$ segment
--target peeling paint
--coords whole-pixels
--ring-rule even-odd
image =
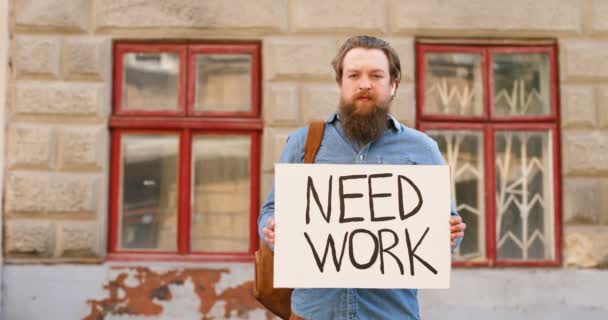
[[[153,271],[146,267],[114,267],[111,271],[116,271],[116,275],[103,286],[108,294],[105,298],[98,300],[87,300],[91,312],[83,319],[88,320],[100,320],[110,316],[162,316],[164,311],[163,306],[178,297],[183,300],[184,292],[176,288],[190,289],[186,294],[195,297],[198,301],[198,318],[206,320],[230,318],[249,318],[254,311],[258,318],[262,310],[266,319],[275,318],[251,295],[253,282],[247,281],[233,287],[228,287],[219,292],[217,285],[223,277],[229,277],[231,272],[227,269],[180,269],[161,272]],[[223,305],[223,316],[219,309]]]

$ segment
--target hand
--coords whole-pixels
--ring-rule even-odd
[[[464,230],[466,229],[466,225],[463,221],[462,223],[462,218],[459,216],[451,216],[450,221],[449,219],[450,225],[451,237],[451,243],[450,241],[452,248],[455,244],[456,240],[463,237],[464,235]]]
[[[265,240],[270,244],[274,245],[274,238],[275,234],[274,231],[275,227],[275,223],[273,218],[269,218],[267,221],[267,227],[264,227],[263,230]]]

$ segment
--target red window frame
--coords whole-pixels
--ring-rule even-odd
[[[180,43],[148,43],[114,42],[113,108],[109,123],[111,135],[110,179],[109,188],[109,215],[108,260],[129,261],[149,260],[154,261],[198,261],[251,262],[258,247],[257,219],[259,208],[260,154],[263,123],[261,116],[261,61],[260,57],[261,45],[256,42],[211,43],[200,44]],[[192,140],[194,136],[200,134],[218,135],[231,134],[247,135],[251,138],[250,155],[250,191],[249,228],[250,232],[249,247],[246,252],[206,252],[192,251],[190,242],[191,214],[191,170]],[[126,133],[137,133],[151,134],[168,133],[178,135],[179,141],[177,227],[177,252],[159,251],[118,249],[120,195],[121,147],[121,136]],[[193,108],[195,81],[195,56],[199,53],[244,53],[252,56],[251,80],[251,110],[246,111],[214,112],[195,112]],[[124,110],[122,106],[123,54],[132,52],[177,52],[180,58],[178,93],[178,109],[158,111],[132,110]]]
[[[557,44],[523,44],[487,45],[475,43],[447,44],[426,43],[418,40],[416,46],[416,128],[421,131],[434,130],[468,130],[480,132],[483,138],[484,180],[485,198],[485,261],[453,261],[452,266],[457,267],[558,267],[562,264],[561,243],[562,234],[561,213],[561,179],[560,120],[558,75]],[[552,135],[553,155],[554,235],[554,260],[497,260],[496,236],[495,171],[495,132],[501,130],[523,130],[534,131],[538,130],[549,131]],[[492,56],[497,53],[548,53],[549,57],[551,86],[551,111],[549,115],[535,116],[498,116],[493,113],[493,89]],[[467,53],[481,53],[481,62],[483,87],[483,111],[481,116],[469,116],[424,114],[425,86],[425,54],[438,52]]]

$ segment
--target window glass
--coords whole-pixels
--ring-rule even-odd
[[[201,135],[195,137],[193,142],[192,189],[192,211],[191,246],[193,251],[216,252],[247,252],[250,244],[250,210],[251,178],[250,174],[251,140],[250,136],[230,135]]]
[[[179,71],[180,60],[177,53],[125,53],[123,57],[122,110],[129,110],[159,111],[168,110],[178,110],[178,93]]]
[[[196,57],[196,71],[195,110],[204,111],[246,111],[251,110],[251,89],[252,82],[251,72],[252,60],[250,55],[242,54],[198,54]]]
[[[452,200],[457,205],[456,209],[467,225],[466,235],[460,245],[455,251],[453,256],[455,260],[485,259],[485,212],[484,189],[484,162],[483,137],[481,132],[471,131],[437,130],[430,130],[426,132],[436,141],[446,163],[450,168],[451,172]]]
[[[530,53],[504,54],[494,54],[492,66],[493,71],[494,97],[493,102],[494,114],[501,116],[520,116],[549,115],[551,112],[551,85],[549,64],[549,55],[545,53]]]
[[[553,162],[551,150],[551,134],[547,131],[498,131],[495,138],[496,147],[496,219],[497,257],[501,259],[530,260],[553,259],[553,225]]]
[[[430,52],[425,54],[425,86],[424,113],[438,115],[480,116],[483,112],[483,97],[481,63],[481,54],[457,53],[440,53]]]
[[[120,233],[119,247],[125,249],[150,249],[168,251],[175,251],[177,235],[177,160],[179,141],[178,135],[160,135],[122,134],[121,152],[122,156],[121,179]]]

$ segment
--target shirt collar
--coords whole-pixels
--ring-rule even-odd
[[[402,131],[401,125],[400,124],[392,115],[388,114],[388,118],[389,124],[391,128],[392,129],[398,133]],[[339,115],[336,111],[327,118],[325,122],[328,123],[332,123],[337,120],[339,120]]]

